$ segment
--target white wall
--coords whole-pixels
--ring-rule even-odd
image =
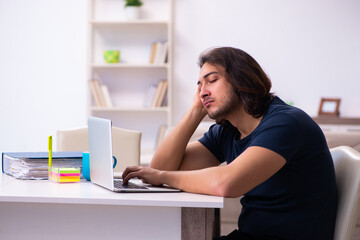
[[[287,101],[292,101],[311,115],[316,114],[321,97],[342,97],[341,116],[360,117],[360,96],[359,92],[360,86],[360,1],[356,0],[219,0],[175,0],[174,23],[174,64],[173,117],[174,123],[180,120],[192,100],[198,75],[197,58],[204,49],[214,46],[233,46],[245,50],[257,60],[273,81],[273,91]],[[86,48],[86,0],[0,0],[0,137],[0,151],[32,151],[47,150],[47,136],[55,133],[57,129],[75,127],[86,124]]]
[[[0,152],[7,151],[34,151],[47,150],[47,136],[55,133],[58,128],[68,128],[85,124],[87,111],[85,89],[86,85],[86,12],[86,0],[0,0],[0,110],[1,114],[0,125]]]
[[[342,98],[341,107],[341,116],[360,117],[360,46],[360,1],[356,0],[290,0],[195,0],[176,1],[175,22],[175,57],[174,110],[174,120],[178,121],[184,113],[184,106],[190,106],[195,88],[199,70],[196,64],[198,56],[204,49],[215,46],[231,46],[243,49],[256,59],[272,80],[274,92],[286,101],[293,101],[295,105],[303,109],[312,116],[316,116],[321,97],[338,97]]]

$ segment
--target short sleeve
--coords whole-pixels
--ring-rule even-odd
[[[266,148],[271,150],[279,154],[284,157],[286,161],[289,161],[302,147],[303,142],[302,138],[303,134],[302,133],[304,130],[302,126],[297,120],[297,119],[288,114],[277,113],[279,114],[275,114],[271,117],[271,121],[265,120],[257,130],[254,133],[252,140],[249,146],[258,146]]]
[[[220,162],[224,162],[225,160],[223,155],[219,146],[220,146],[219,142],[221,142],[221,137],[222,127],[219,125],[213,124],[215,125],[210,126],[209,130],[205,133],[203,137],[198,140],[198,141],[210,151],[214,154],[214,155],[219,161]]]

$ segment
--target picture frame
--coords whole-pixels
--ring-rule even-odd
[[[318,112],[319,117],[320,116],[333,116],[338,117],[340,113],[339,111],[341,99],[339,98],[321,98],[320,104]]]

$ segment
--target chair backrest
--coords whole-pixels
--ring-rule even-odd
[[[117,164],[115,168],[114,167],[114,172],[122,172],[126,166],[135,165],[140,165],[141,143],[141,132],[137,131],[124,129],[115,127],[112,127],[112,132],[113,154],[117,159]],[[56,141],[57,151],[78,151],[87,152],[89,151],[88,140],[88,127],[81,127],[76,129],[58,130],[56,134]]]
[[[85,127],[81,127],[74,129],[58,130],[56,134],[56,151],[80,151],[85,152],[89,151],[88,138],[88,130],[87,126]]]
[[[336,179],[338,192],[338,207],[336,219],[335,232],[334,240],[350,240],[352,239],[360,211],[360,153],[348,146],[340,146],[335,148],[331,149],[331,154],[334,162]]]

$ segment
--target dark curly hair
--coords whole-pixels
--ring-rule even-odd
[[[255,59],[242,50],[230,47],[220,47],[208,50],[202,53],[199,57],[199,63],[200,68],[206,63],[213,65],[219,65],[224,67],[226,79],[233,87],[235,93],[243,105],[246,112],[257,118],[263,116],[267,108],[274,98],[273,93],[270,93],[271,86],[271,81]]]

